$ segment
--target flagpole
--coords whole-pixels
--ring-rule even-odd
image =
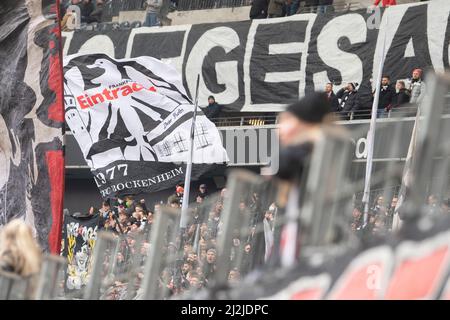
[[[363,226],[367,225],[368,221],[369,206],[370,196],[370,187],[372,171],[373,158],[374,142],[376,127],[377,112],[379,101],[381,85],[382,75],[385,59],[386,36],[387,28],[387,15],[386,18],[386,23],[385,32],[383,32],[382,50],[381,53],[382,53],[380,61],[378,68],[378,74],[377,74],[375,94],[372,106],[371,114],[371,118],[369,130],[367,137],[368,152],[367,157],[366,163],[365,184],[363,198],[362,200],[364,204],[364,221]],[[380,29],[381,32],[381,26]]]
[[[182,232],[187,227],[188,215],[188,211],[190,188],[191,177],[192,167],[192,163],[194,144],[195,125],[196,119],[197,110],[198,102],[198,96],[200,75],[198,75],[196,83],[195,99],[194,104],[194,110],[190,134],[190,138],[189,153],[187,161],[185,176],[184,189],[182,207],[181,209],[180,228]]]

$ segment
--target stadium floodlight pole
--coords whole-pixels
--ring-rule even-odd
[[[369,129],[367,136],[367,147],[368,151],[366,161],[365,183],[363,196],[362,200],[364,204],[364,218],[363,225],[366,226],[368,222],[371,177],[372,173],[373,155],[376,126],[377,112],[379,101],[383,68],[384,66],[386,51],[386,35],[388,28],[388,17],[386,13],[389,9],[388,7],[385,12],[385,16],[386,16],[384,32],[382,32],[382,46],[380,62],[378,68],[378,72],[376,81],[376,86],[374,98],[372,106],[371,115],[371,119]],[[380,25],[379,35],[382,30]]]
[[[191,177],[192,167],[192,163],[194,144],[195,126],[196,118],[198,103],[198,95],[199,87],[200,75],[198,75],[196,83],[196,87],[194,105],[194,110],[191,127],[190,135],[190,139],[189,150],[186,168],[185,177],[184,187],[183,200],[181,211],[180,226],[181,231],[183,232],[187,225],[188,215],[188,211],[190,188]]]

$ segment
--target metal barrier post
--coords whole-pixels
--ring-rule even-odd
[[[13,273],[2,271],[0,269],[0,300],[7,300],[10,298],[13,285],[15,281],[20,281],[21,279],[19,276]]]
[[[52,255],[46,255],[43,262],[42,267],[39,278],[35,299],[40,300],[49,300],[55,298],[57,289],[59,285],[58,281],[59,279],[60,270],[66,265],[66,260],[60,256]]]
[[[103,276],[102,278],[102,273],[104,258],[109,243],[113,243],[118,240],[111,234],[106,232],[100,232],[98,235],[98,239],[95,245],[93,260],[93,265],[90,277],[84,293],[84,299],[91,300],[95,300],[100,298],[100,292]]]
[[[218,255],[217,258],[217,269],[215,275],[215,285],[220,287],[222,285],[227,283],[230,266],[231,245],[233,234],[233,230],[244,222],[239,219],[239,215],[235,214],[239,211],[239,205],[240,199],[246,190],[246,183],[251,183],[253,186],[259,184],[262,180],[262,178],[244,170],[234,170],[229,175],[227,187],[228,197],[224,200],[223,211],[221,215],[223,219],[222,231],[217,240]]]
[[[135,295],[136,294],[135,285],[136,277],[138,276],[142,255],[141,256],[141,251],[140,249],[143,242],[143,235],[139,235],[136,239],[135,247],[136,249],[133,255],[132,260],[131,269],[129,273],[129,279],[127,289],[127,298],[125,299],[129,300],[132,299]]]
[[[170,220],[175,218],[178,214],[179,210],[167,207],[162,207],[160,212],[156,217],[152,227],[152,231],[150,235],[150,246],[148,255],[144,269],[144,277],[142,283],[143,292],[142,299],[147,300],[152,300],[156,298],[161,263],[162,259],[164,242],[165,238],[164,235],[167,229]]]

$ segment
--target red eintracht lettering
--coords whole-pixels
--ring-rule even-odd
[[[143,90],[147,90],[152,92],[156,92],[156,88],[153,86],[149,88],[145,88],[141,85],[137,83],[128,83],[128,84],[121,86],[117,88],[110,89],[106,88],[101,92],[90,95],[86,94],[77,96],[77,100],[82,110],[83,109],[93,107],[98,104],[107,101],[111,101],[125,97],[135,92]]]

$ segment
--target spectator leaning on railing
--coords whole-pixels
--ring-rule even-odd
[[[218,117],[220,113],[221,109],[221,107],[215,100],[214,96],[209,96],[208,99],[208,105],[203,111],[205,115],[208,119],[212,119]]]

